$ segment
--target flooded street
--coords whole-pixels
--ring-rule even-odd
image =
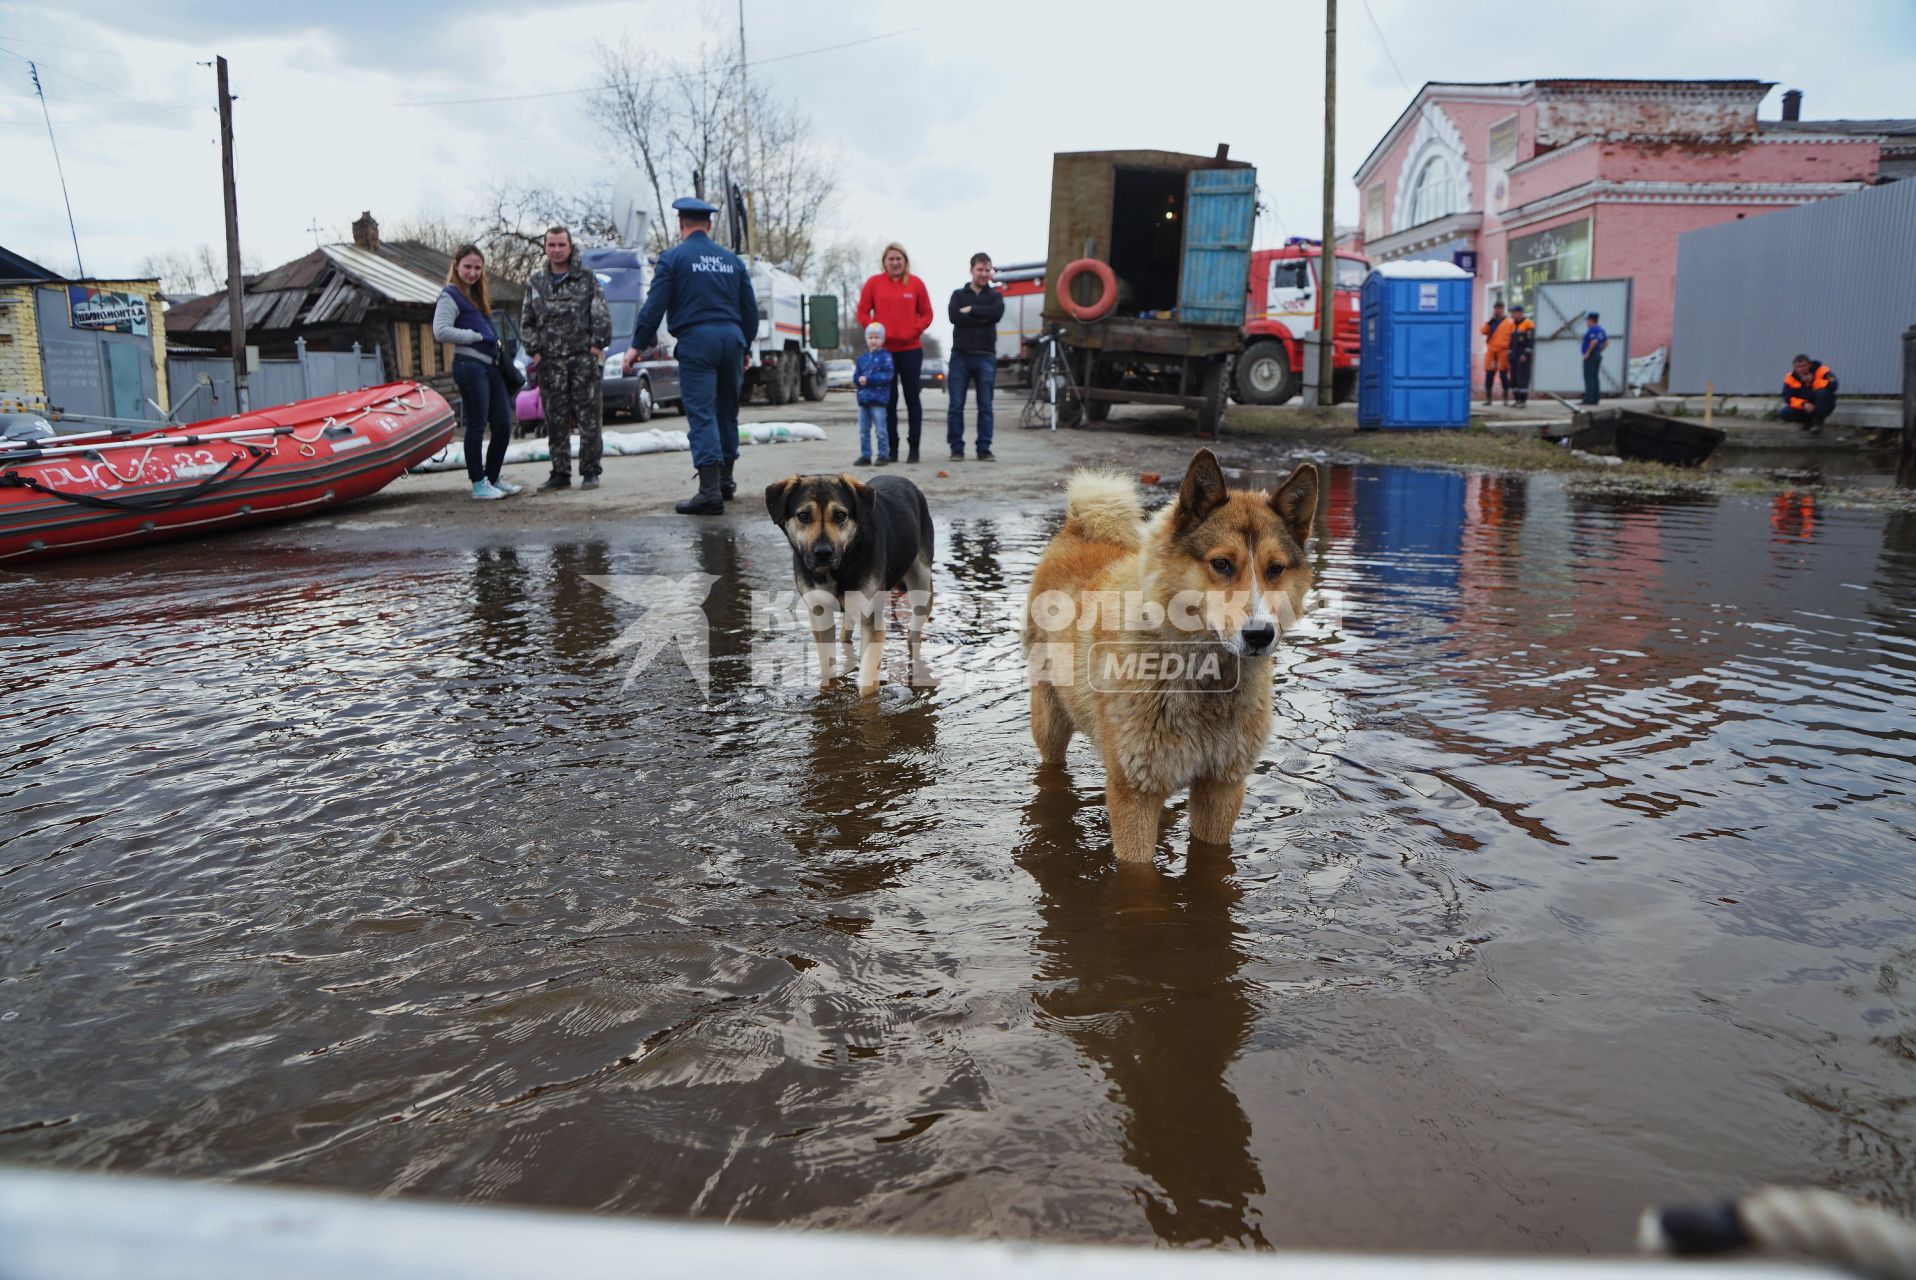
[[[1642,1206],[1779,1182],[1832,1186],[1911,1210],[1916,1153],[1916,515],[1821,508],[1813,497],[1581,497],[1556,476],[1482,476],[1369,465],[1329,469],[1313,547],[1325,606],[1279,652],[1278,729],[1250,788],[1231,857],[1187,858],[1183,807],[1154,869],[1112,864],[1096,755],[1078,742],[1068,776],[1039,776],[1012,620],[1060,505],[1008,500],[939,506],[932,689],[887,685],[875,705],[790,677],[806,643],[760,607],[791,584],[790,554],[755,499],[721,520],[603,520],[588,533],[464,536],[368,514],[0,575],[8,750],[0,761],[0,1160],[744,1222],[1052,1241],[1568,1253],[1627,1250]],[[672,648],[629,677],[647,594],[633,578],[709,576],[709,698]]]

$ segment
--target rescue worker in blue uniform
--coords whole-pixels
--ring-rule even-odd
[[[759,310],[747,265],[709,237],[716,206],[690,197],[675,200],[682,242],[658,256],[653,284],[639,313],[624,367],[628,374],[644,352],[656,346],[661,323],[667,321],[675,338],[681,395],[699,488],[695,497],[675,504],[679,514],[722,514],[724,501],[737,492],[732,472],[739,450],[738,418],[745,349],[758,336]]]

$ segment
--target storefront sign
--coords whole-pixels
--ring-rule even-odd
[[[138,295],[113,292],[89,286],[72,285],[68,288],[71,326],[76,329],[119,333],[144,337],[150,334],[148,304],[146,299]]]
[[[1511,239],[1507,244],[1511,275],[1504,300],[1510,304],[1528,304],[1536,286],[1543,282],[1588,280],[1591,276],[1591,219],[1585,219],[1530,235]]]

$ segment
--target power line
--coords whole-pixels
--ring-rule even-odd
[[[0,53],[4,53],[41,68],[130,104],[170,114],[188,124],[196,123],[178,109],[161,104],[135,100],[111,88],[83,78],[72,73],[37,60],[31,59],[15,50],[0,46]]]
[[[403,107],[426,107],[456,105],[469,105],[575,96],[617,87],[609,82],[562,90],[449,100],[401,101],[393,105]],[[825,53],[895,38],[925,29],[921,26],[893,31],[849,41],[756,60],[744,65],[752,67]],[[731,74],[741,65],[734,61],[721,68],[655,77],[661,81],[678,81]]]
[[[1361,0],[1362,6],[1377,38],[1384,54],[1405,91],[1410,92],[1410,86],[1394,57],[1378,22],[1371,8],[1368,0]]]

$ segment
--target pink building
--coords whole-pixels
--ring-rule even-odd
[[[1773,85],[1762,81],[1537,80],[1488,84],[1426,84],[1357,170],[1363,250],[1374,261],[1405,258],[1453,261],[1473,253],[1479,324],[1494,301],[1518,302],[1541,281],[1630,278],[1633,282],[1628,355],[1646,355],[1671,343],[1678,234],[1819,199],[1901,175],[1916,164],[1916,121],[1801,121],[1799,93],[1785,94],[1784,121],[1758,121],[1758,108]]]

